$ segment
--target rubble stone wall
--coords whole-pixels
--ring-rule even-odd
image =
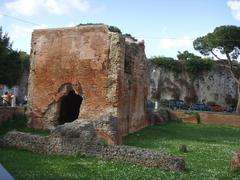
[[[58,126],[49,136],[43,137],[36,135],[14,131],[8,133],[1,139],[0,137],[0,147],[14,147],[19,149],[23,149],[31,151],[52,154],[73,154],[80,153],[98,157],[98,158],[107,159],[119,162],[124,162],[141,165],[149,167],[155,167],[166,170],[180,171],[185,169],[185,162],[182,158],[172,155],[160,152],[149,151],[145,149],[127,146],[105,145],[101,144],[97,139],[93,123],[91,121],[87,121],[83,122],[78,120],[71,123],[67,123],[63,125]]]

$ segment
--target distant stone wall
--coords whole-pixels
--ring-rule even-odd
[[[203,71],[198,77],[193,80],[191,79],[191,75],[186,72],[178,73],[174,73],[173,71],[167,70],[162,67],[159,67],[151,63],[150,64],[151,68],[150,70],[151,80],[150,91],[149,96],[154,99],[171,99],[178,98],[185,101],[197,98],[196,100],[200,102],[204,101],[206,104],[209,100],[223,106],[227,105],[229,100],[233,100],[238,98],[237,89],[237,85],[231,75],[230,70],[224,66],[226,62],[218,61],[214,61],[213,68],[209,71]]]
[[[19,149],[25,149],[30,151],[37,152],[53,154],[68,154],[81,153],[98,157],[98,158],[107,159],[119,162],[126,162],[145,166],[150,167],[155,167],[166,170],[180,171],[185,169],[185,163],[183,159],[176,156],[171,155],[164,153],[151,151],[144,149],[127,146],[105,145],[98,141],[96,135],[94,127],[93,122],[81,121],[77,120],[72,123],[67,123],[64,125],[59,126],[50,134],[52,135],[46,137],[13,131],[6,134],[3,139],[0,139],[0,147],[15,147]]]
[[[24,114],[25,112],[24,108],[20,107],[0,107],[0,125],[4,122],[10,119],[15,114]]]
[[[231,126],[240,127],[240,115],[238,114],[227,114],[221,113],[203,112],[198,112],[198,113],[200,117],[200,123],[205,124],[214,124]],[[196,124],[197,122],[197,118],[193,115],[189,117],[179,118],[178,117],[178,116],[183,114],[186,112],[180,111],[170,111],[171,117],[173,119],[177,120],[177,119],[182,121],[183,122],[187,122]]]

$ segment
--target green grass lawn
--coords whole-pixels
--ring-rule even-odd
[[[163,171],[156,168],[149,168],[133,165],[100,160],[92,157],[74,156],[70,156],[48,155],[33,153],[25,151],[18,151],[14,149],[0,149],[0,161],[13,176],[17,179],[187,179],[191,180],[202,179],[240,179],[240,172],[231,173],[229,170],[229,161],[233,150],[240,148],[240,128],[222,126],[208,125],[198,125],[179,123],[170,123],[164,126],[151,126],[139,132],[127,136],[124,140],[124,144],[152,149],[158,151],[163,151],[178,155],[184,158],[188,169],[184,172],[175,172]],[[186,144],[189,149],[188,153],[179,152],[178,148],[180,144]]]

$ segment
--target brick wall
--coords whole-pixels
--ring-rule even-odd
[[[203,112],[199,112],[200,118],[201,123],[204,124],[216,124],[232,126],[240,127],[240,115],[238,114],[227,114],[221,113]],[[193,115],[190,117],[178,118],[179,119],[183,122],[197,123],[197,119],[195,118],[190,118],[195,116]],[[186,112],[180,111],[170,111],[172,119],[176,120],[178,116],[179,117]]]
[[[0,107],[0,125],[4,122],[11,118],[14,114],[24,114],[25,112],[24,108],[22,107]]]

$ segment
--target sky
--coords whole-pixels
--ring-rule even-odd
[[[124,33],[129,33],[140,40],[145,40],[145,50],[147,57],[158,56],[163,56],[176,58],[177,52],[187,50],[193,53],[198,54],[193,48],[192,42],[196,38],[213,31],[215,27],[223,25],[240,25],[240,0],[149,0],[123,0],[119,1],[115,0],[28,0],[0,0],[0,25],[5,33],[7,32],[13,44],[13,49],[23,50],[29,53],[31,46],[31,34],[34,29],[65,27],[70,27],[82,23],[101,23],[116,26]]]

